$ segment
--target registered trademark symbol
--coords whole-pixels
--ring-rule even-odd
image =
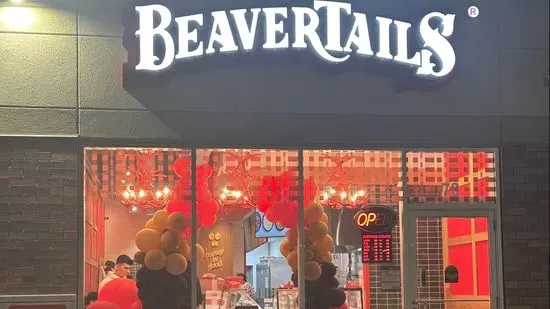
[[[478,17],[480,12],[479,13],[479,8],[476,6],[470,6],[467,11],[468,15],[472,18],[476,18]]]

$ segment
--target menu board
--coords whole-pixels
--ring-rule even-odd
[[[362,263],[391,263],[393,254],[392,249],[392,234],[362,234]]]

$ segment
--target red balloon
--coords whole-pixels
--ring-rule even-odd
[[[137,301],[132,305],[131,309],[142,309],[142,305],[141,301],[137,300],[139,301]]]
[[[131,309],[132,305],[138,300],[138,289],[135,281],[130,279],[124,278],[118,278],[120,279],[115,279],[105,284],[103,288],[99,291],[98,300],[101,301],[110,302],[118,306],[119,309]]]
[[[212,167],[208,164],[203,164],[197,167],[197,180],[205,180],[211,176],[213,171]]]
[[[190,174],[190,163],[189,159],[181,157],[174,162],[173,167],[174,172],[178,177],[182,178],[185,176]]]
[[[310,205],[317,196],[318,192],[318,187],[313,181],[308,179],[304,179],[304,184],[303,182],[304,190],[304,207],[306,207]]]
[[[181,202],[171,201],[167,203],[166,210],[168,213],[169,214],[176,212],[180,212],[184,213],[187,207],[186,207],[185,203]]]
[[[116,305],[110,302],[102,301],[96,301],[87,306],[87,309],[120,309],[119,306]]]

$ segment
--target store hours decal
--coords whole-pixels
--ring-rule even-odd
[[[385,206],[370,206],[362,209],[354,216],[354,224],[362,232],[362,263],[391,263],[393,258],[392,239],[392,231],[397,222],[397,214],[392,208]]]

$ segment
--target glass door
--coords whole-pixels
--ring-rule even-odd
[[[407,242],[411,248],[409,256],[405,262],[410,274],[407,285],[411,295],[413,308],[424,309],[488,309],[497,308],[495,285],[494,223],[492,211],[459,211],[451,213],[444,211],[429,211],[415,210],[407,214],[410,229],[412,233],[408,233]]]

